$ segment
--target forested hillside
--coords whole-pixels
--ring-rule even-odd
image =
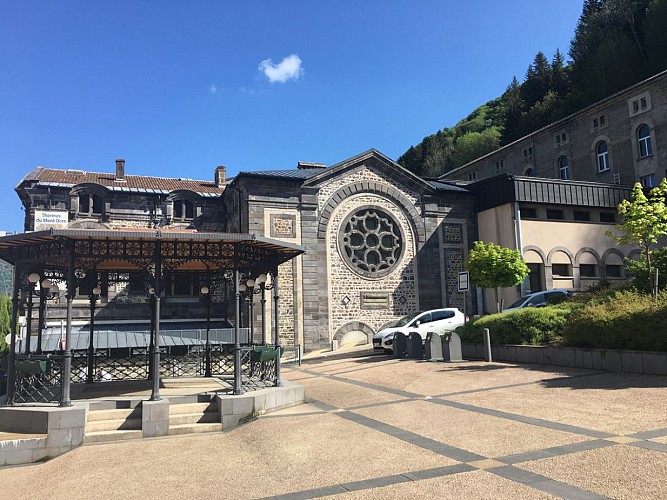
[[[549,60],[544,53],[538,52],[528,69],[521,84],[515,76],[501,96],[479,107],[451,128],[446,128],[424,138],[420,144],[411,147],[397,160],[400,164],[417,174],[426,177],[435,177],[477,158],[667,68],[667,0],[584,0],[582,12],[569,47],[570,62],[566,62],[560,50]]]

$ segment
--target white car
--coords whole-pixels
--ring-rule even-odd
[[[536,292],[522,297],[508,307],[503,309],[503,312],[506,312],[528,307],[543,307],[553,303],[556,303],[560,302],[572,294],[566,289],[553,289],[551,290]]]
[[[467,319],[465,315],[457,308],[444,308],[414,313],[403,317],[393,326],[384,329],[376,333],[373,338],[373,345],[374,349],[381,349],[389,353],[393,352],[393,341],[395,333],[400,332],[404,333],[406,336],[413,332],[417,332],[422,337],[422,341],[425,340],[428,332],[443,333],[449,331],[453,331],[464,324]]]

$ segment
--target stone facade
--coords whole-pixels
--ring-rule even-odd
[[[443,175],[441,179],[480,180],[506,173],[517,175],[628,185],[639,182],[646,186],[655,185],[666,176],[667,152],[667,72],[663,72],[633,86],[469,163]]]
[[[443,286],[444,276],[457,276],[476,228],[473,211],[474,197],[464,189],[443,185],[439,189],[409,172],[376,151],[372,150],[325,169],[318,166],[291,171],[241,173],[233,182],[239,186],[223,195],[224,206],[232,207],[237,193],[242,193],[241,213],[235,220],[247,221],[247,230],[261,235],[302,245],[307,251],[291,263],[281,266],[279,273],[281,339],[303,345],[306,351],[331,347],[333,342],[370,342],[373,333],[404,315],[419,309],[458,304],[463,305],[463,296],[448,286]],[[358,257],[345,257],[345,225],[357,215],[387,222],[396,233],[384,235],[400,243],[400,257],[383,271],[376,270],[372,261],[365,271],[351,262]],[[441,223],[451,218],[458,232],[457,239],[447,241],[449,262],[441,250]],[[381,261],[390,250],[377,250],[374,241],[365,250]],[[255,320],[262,314],[257,310]]]

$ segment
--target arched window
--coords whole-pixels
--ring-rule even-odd
[[[186,220],[194,218],[194,203],[189,200],[175,200],[173,204],[173,214],[174,220]]]
[[[609,170],[609,166],[608,149],[606,141],[600,141],[597,145],[596,150],[597,154],[597,158],[598,172],[603,172]]]
[[[637,133],[637,137],[639,153],[640,159],[651,155],[652,153],[651,137],[650,132],[648,125],[644,124],[639,127]]]
[[[535,176],[535,174],[533,168],[528,168],[525,172],[524,176],[531,176],[529,177]]]
[[[101,215],[103,212],[103,201],[101,197],[97,195],[87,193],[83,193],[78,195],[78,213],[82,215],[86,215],[90,216],[95,215]]]
[[[559,163],[559,171],[560,179],[568,180],[570,179],[569,166],[568,160],[566,156],[561,156],[558,163]]]

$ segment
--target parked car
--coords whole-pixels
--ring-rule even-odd
[[[511,311],[527,307],[544,307],[544,306],[560,302],[571,295],[568,289],[553,289],[551,290],[536,292],[522,297],[508,307],[503,309],[503,312]]]
[[[443,308],[413,313],[403,317],[393,326],[384,329],[376,333],[373,339],[373,345],[374,349],[381,349],[389,353],[393,353],[393,341],[395,333],[401,332],[407,335],[413,332],[417,332],[422,337],[422,341],[424,341],[428,332],[443,333],[447,331],[453,331],[458,327],[463,325],[467,319],[465,315],[457,308]]]

